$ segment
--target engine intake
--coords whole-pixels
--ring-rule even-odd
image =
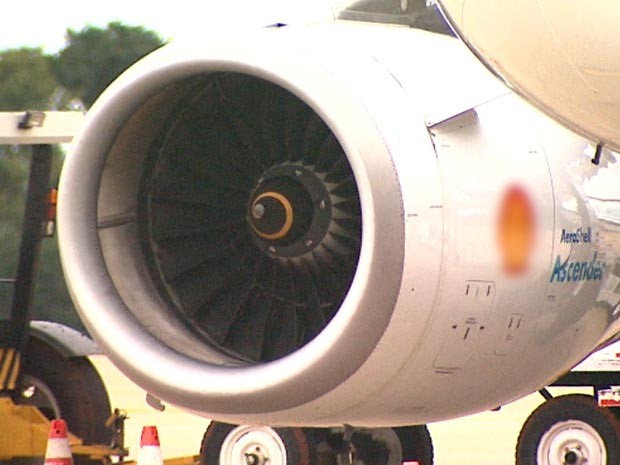
[[[237,73],[215,73],[187,86],[148,152],[139,190],[138,221],[144,256],[150,262],[153,281],[162,288],[183,321],[216,349],[242,360],[261,363],[277,359],[294,352],[321,332],[339,309],[353,279],[361,246],[361,212],[356,184],[347,157],[332,131],[308,105],[280,87],[258,78]]]
[[[59,218],[59,237],[66,277],[83,321],[113,361],[128,375],[152,394],[208,416],[262,422],[261,414],[306,405],[343,383],[364,364],[386,331],[397,301],[404,269],[403,197],[395,160],[424,141],[424,163],[418,164],[421,178],[428,174],[425,163],[437,170],[430,141],[422,124],[407,138],[386,134],[382,127],[410,126],[407,108],[399,82],[364,54],[354,61],[356,69],[332,61],[313,61],[294,47],[281,43],[279,30],[258,31],[252,39],[233,37],[211,48],[168,46],[150,55],[119,78],[94,105],[63,169]],[[384,107],[386,96],[403,111],[373,112],[371,107]],[[359,85],[350,86],[351,75],[359,75]],[[379,95],[368,81],[387,89]],[[420,313],[420,331],[427,314]]]

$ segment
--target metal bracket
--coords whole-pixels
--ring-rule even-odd
[[[598,166],[600,162],[602,151],[604,147],[604,145],[600,143],[596,145],[596,148],[595,153],[593,159],[591,160],[593,164]]]
[[[78,111],[47,112],[37,111],[28,111],[26,112],[0,112],[0,145],[17,145],[22,144],[26,145],[55,144],[69,143],[82,125],[84,114]]]
[[[42,127],[46,117],[45,112],[41,111],[27,111],[24,115],[22,119],[18,124],[18,129],[31,129],[34,127]]]

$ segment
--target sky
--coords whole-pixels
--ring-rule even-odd
[[[225,0],[204,0],[200,1],[182,0],[155,1],[135,0],[107,0],[103,1],[89,0],[31,0],[8,2],[0,14],[0,50],[27,46],[32,47],[41,47],[45,53],[53,54],[65,46],[65,33],[68,28],[79,30],[88,25],[104,27],[110,22],[119,21],[131,26],[142,26],[159,34],[164,40],[177,39],[193,39],[207,28],[225,28],[231,25],[263,25],[278,22],[296,21],[301,17],[320,17],[330,13],[325,0]]]

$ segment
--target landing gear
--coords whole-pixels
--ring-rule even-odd
[[[348,429],[329,429],[273,428],[261,426],[235,426],[213,421],[206,432],[202,443],[200,461],[200,465],[394,465],[400,465],[405,461],[416,461],[421,465],[433,465],[433,448],[430,435],[425,425],[398,428]]]
[[[262,426],[236,426],[223,423],[212,422],[205,433],[201,447],[200,460],[200,465],[310,465],[314,463],[311,457],[311,452],[306,435],[301,428],[273,428]]]
[[[620,422],[609,409],[598,407],[593,396],[571,394],[551,399],[540,406],[532,413],[522,428],[517,444],[516,457],[516,465],[611,465],[620,463]]]
[[[399,465],[407,461],[416,461],[421,465],[433,465],[433,449],[431,437],[425,425],[393,428],[372,428],[348,429],[343,432],[336,432],[332,430],[310,430],[314,432],[317,454],[317,465]]]

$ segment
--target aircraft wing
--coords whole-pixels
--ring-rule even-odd
[[[457,33],[486,65],[529,101],[563,124],[589,138],[616,150],[620,149],[620,61],[618,57],[620,38],[617,29],[620,22],[620,9],[617,3],[611,0],[591,2],[574,2],[559,0],[516,0],[499,2],[492,0],[465,1],[461,0],[439,0],[443,12]]]

